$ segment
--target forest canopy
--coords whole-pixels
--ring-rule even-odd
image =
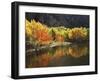
[[[55,27],[48,27],[47,25],[43,24],[38,21],[35,21],[34,19],[30,21],[26,20],[25,22],[26,26],[25,28],[26,34],[26,39],[27,39],[32,42],[34,42],[40,45],[44,45],[49,44],[53,42],[77,42],[88,41],[89,39],[89,28],[83,27],[76,27],[72,28],[63,26]]]

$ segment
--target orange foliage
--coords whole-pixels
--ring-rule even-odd
[[[55,36],[57,41],[60,42],[64,42],[64,37],[62,35],[58,34]]]
[[[42,53],[42,54],[36,57],[37,58],[39,58],[34,60],[34,58],[30,57],[30,61],[29,65],[26,66],[29,67],[46,67],[49,63],[52,58],[52,56],[51,56],[46,53]]]
[[[36,35],[36,40],[41,44],[47,44],[51,42],[52,38],[49,34],[47,30],[43,29],[39,29],[41,30],[37,30],[34,35],[35,37]]]
[[[30,22],[26,20],[26,35],[30,36],[31,38],[35,40],[35,42],[37,42],[39,44],[43,44],[43,45],[45,44],[49,44],[51,42],[52,38],[52,37],[48,32],[48,27],[47,26],[40,23],[41,22],[35,22],[37,21],[33,20]]]

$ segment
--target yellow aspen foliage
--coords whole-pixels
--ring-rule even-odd
[[[43,24],[38,21],[36,22],[34,19],[30,21],[26,20],[25,23],[25,27],[26,25],[25,29],[25,33],[27,37],[33,39],[34,41],[32,42],[37,42],[38,44],[43,45],[48,44],[56,40],[56,42],[64,42],[68,40],[76,41],[79,40],[80,41],[89,39],[89,34],[88,36],[89,32],[88,28],[83,27],[79,27],[69,28],[63,26],[55,27],[49,27]]]
[[[80,27],[82,28],[75,28],[71,29],[68,31],[68,35],[69,39],[75,40],[82,39],[80,40],[85,40],[87,36],[88,32],[87,34],[87,30],[88,29],[84,28]]]
[[[32,37],[32,27],[31,23],[27,20],[26,19],[25,24],[26,28],[25,26],[25,32],[27,36]]]

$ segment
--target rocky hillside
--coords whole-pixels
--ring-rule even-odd
[[[26,13],[26,19],[30,21],[30,20],[35,19],[35,20],[47,25],[47,26],[52,27],[53,26],[58,27],[58,26],[73,27],[78,27],[82,26],[85,27],[89,27],[89,16],[87,15],[73,15],[69,14],[71,15],[67,14],[54,14],[40,13]]]

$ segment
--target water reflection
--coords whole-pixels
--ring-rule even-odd
[[[26,53],[26,68],[42,67],[48,67],[63,66],[68,66],[83,65],[88,65],[89,63],[89,47],[88,49],[89,45],[86,43],[84,44],[72,44],[64,46],[59,46],[51,48],[48,48],[37,51],[30,52]]]

